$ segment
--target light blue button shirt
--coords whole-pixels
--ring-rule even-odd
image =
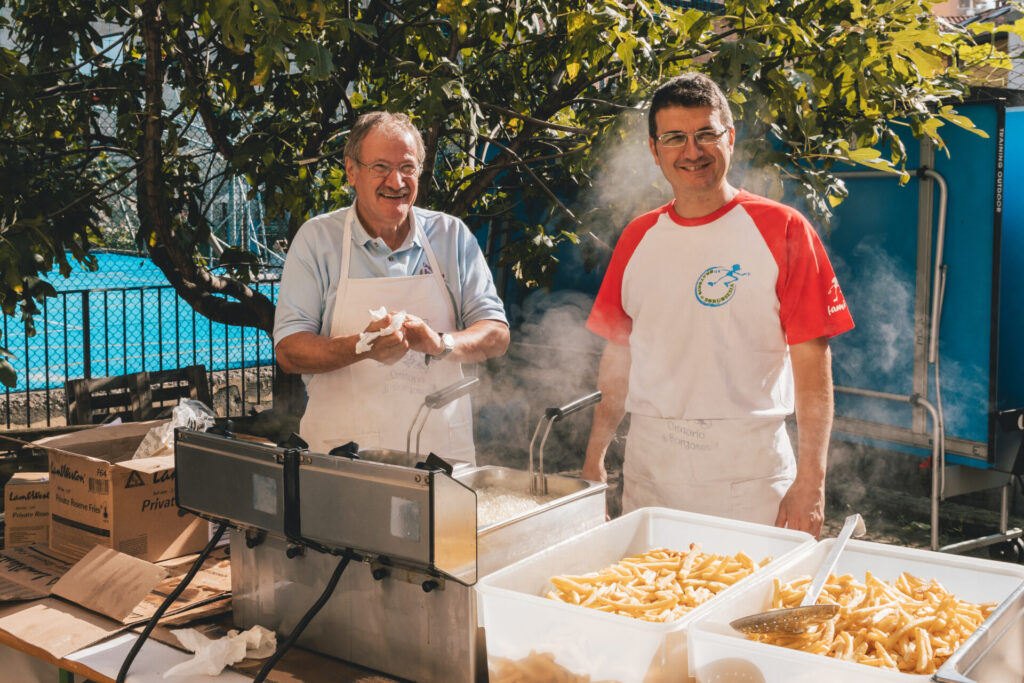
[[[342,248],[352,248],[349,278],[398,277],[429,274],[431,269],[418,232],[411,232],[397,249],[391,250],[382,239],[371,237],[354,217],[349,245],[342,245],[342,236],[349,207],[314,217],[301,226],[289,249],[283,270],[275,317],[274,336],[275,344],[289,335],[303,331],[329,335],[340,275]],[[497,294],[491,273],[478,243],[468,228],[461,220],[443,213],[413,207],[414,216],[434,252],[454,308],[458,329],[464,329],[481,320],[497,320],[508,324],[503,305]]]

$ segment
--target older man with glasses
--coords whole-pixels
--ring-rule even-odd
[[[277,361],[286,372],[302,373],[309,399],[299,431],[312,450],[325,453],[352,440],[364,448],[406,449],[406,433],[425,396],[462,378],[461,366],[505,353],[509,342],[508,323],[490,271],[476,240],[461,219],[414,206],[425,152],[421,135],[405,115],[375,112],[361,116],[350,131],[344,152],[347,177],[357,194],[353,205],[312,218],[299,229],[289,249],[279,291],[274,333]],[[428,419],[419,440],[421,451],[475,462],[469,397],[462,397],[439,410],[442,414]],[[382,309],[386,313],[377,321],[370,312]]]
[[[605,397],[595,413],[582,476],[595,480],[606,480],[605,453],[626,411],[631,415],[623,468],[623,510],[661,506],[798,529],[817,535],[823,524],[826,457],[833,413],[830,337],[853,328],[853,322],[821,242],[810,223],[796,210],[732,186],[727,177],[736,134],[728,102],[717,84],[702,74],[690,73],[668,80],[653,94],[649,114],[649,148],[674,193],[673,201],[630,222],[620,237],[586,326],[608,340],[601,360],[598,384]],[[790,444],[784,418],[795,411],[798,435],[798,463]]]

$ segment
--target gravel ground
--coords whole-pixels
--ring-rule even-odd
[[[836,443],[830,453],[826,492],[826,518],[820,538],[834,537],[838,534],[846,517],[854,513],[862,514],[867,531],[863,540],[915,548],[929,548],[931,539],[930,512],[930,485],[931,471],[920,457],[856,448]],[[957,497],[940,502],[939,546],[996,534],[999,530],[999,496],[997,490]],[[612,517],[618,516],[621,508],[621,470],[618,462],[613,462],[609,469],[608,505]],[[1009,528],[1024,528],[1024,516],[1017,514],[1024,506],[1018,495],[1009,520]],[[990,548],[986,546],[966,554],[989,558]],[[578,477],[579,469],[566,469],[564,473]]]

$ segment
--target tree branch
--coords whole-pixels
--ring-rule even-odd
[[[234,146],[218,122],[209,95],[205,80],[200,77],[190,57],[193,51],[189,49],[187,38],[188,29],[184,16],[178,27],[175,38],[175,43],[183,72],[189,84],[197,94],[197,108],[206,130],[219,154],[226,160],[230,160],[234,154]]]
[[[477,132],[477,136],[486,139],[491,143],[503,150],[503,154],[507,154],[516,159],[526,172],[550,199],[574,222],[578,224],[580,223],[575,215],[557,196],[547,185],[533,170],[526,161],[521,158],[515,151],[506,146],[496,139],[481,135]],[[460,132],[467,133],[470,131],[460,130],[453,130],[450,132]]]
[[[541,120],[515,111],[507,108],[485,102],[480,102],[481,108],[487,109],[529,122],[533,123],[542,128],[547,128],[577,134],[593,134],[597,132],[596,130],[563,125]]]

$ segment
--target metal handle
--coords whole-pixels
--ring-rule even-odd
[[[426,396],[423,403],[419,408],[407,432],[406,452],[410,452],[412,432],[416,429],[416,455],[419,456],[419,445],[420,435],[430,414],[430,410],[440,408],[468,393],[480,380],[477,376],[463,378],[452,384]],[[419,428],[415,427],[419,421]]]
[[[580,398],[560,407],[550,407],[546,409],[545,414],[551,421],[556,422],[567,416],[598,403],[602,400],[602,392],[596,391],[591,394]]]
[[[863,519],[860,514],[854,514],[847,517],[842,528],[825,560],[819,569],[801,603],[801,607],[814,604],[824,585],[838,561],[840,555],[851,535],[858,537],[865,535],[866,529]]]
[[[436,409],[444,406],[456,399],[465,395],[479,382],[479,378],[475,376],[466,377],[444,388],[426,396],[424,403],[429,409]]]
[[[553,423],[568,415],[600,402],[602,396],[601,392],[597,391],[557,408],[546,408],[544,417],[539,421],[530,443],[529,454],[529,471],[531,482],[531,490],[533,494],[547,495],[547,481],[544,474],[543,455],[544,446]],[[539,471],[534,473],[534,447],[543,427],[544,429],[538,450]]]

